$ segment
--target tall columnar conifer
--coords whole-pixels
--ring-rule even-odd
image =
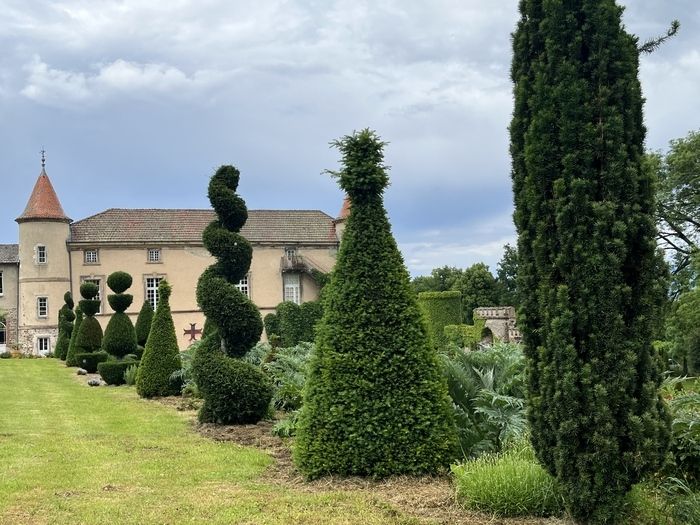
[[[83,318],[83,314],[79,305],[75,309],[75,320],[69,343],[68,350],[66,357],[66,366],[72,367],[79,366],[76,358],[77,351],[76,350],[77,333],[78,334]]]
[[[539,460],[561,482],[569,510],[581,523],[616,522],[623,496],[643,475],[659,467],[669,439],[668,414],[658,392],[660,377],[651,343],[652,323],[663,294],[663,282],[657,279],[659,263],[655,250],[653,180],[642,168],[643,143],[642,98],[638,75],[637,39],[624,31],[621,22],[622,9],[612,0],[581,0],[574,2],[520,1],[521,18],[513,39],[512,78],[514,82],[515,108],[510,129],[516,226],[518,231],[518,287],[523,301],[519,317],[529,365],[529,414],[532,441]]]
[[[136,321],[135,328],[137,340],[137,344],[142,347],[145,347],[149,334],[154,313],[151,303],[147,300],[145,300],[141,308]]]
[[[447,387],[438,365],[436,353],[431,345],[402,258],[392,234],[383,204],[383,192],[389,181],[387,169],[383,164],[383,143],[372,130],[363,130],[333,143],[342,153],[342,170],[334,174],[351,201],[352,211],[347,221],[335,268],[326,291],[323,317],[317,329],[316,348],[311,361],[294,453],[296,463],[305,475],[312,478],[328,474],[381,476],[434,472],[448,465],[456,453],[456,436]]]
[[[70,292],[66,292],[64,295],[64,304],[59,311],[59,330],[58,339],[56,345],[55,355],[58,359],[65,360],[67,356],[70,343],[71,336],[73,329],[73,322],[75,319],[75,313],[73,312],[74,302]]]
[[[158,289],[159,300],[146,345],[137,374],[136,385],[137,392],[140,396],[148,398],[158,396],[178,395],[180,387],[170,379],[171,375],[182,367],[174,324],[169,303],[169,299],[172,290],[167,280],[161,280]]]
[[[133,295],[123,293],[132,285],[132,276],[124,271],[118,271],[108,275],[107,284],[114,293],[108,296],[108,302],[115,313],[111,317],[107,325],[102,342],[102,350],[115,357],[122,358],[129,354],[135,354],[137,350],[136,334],[133,323],[125,311],[131,304],[133,300]]]
[[[197,300],[207,319],[205,335],[193,361],[193,375],[205,402],[199,412],[200,421],[226,424],[256,422],[266,415],[272,396],[272,385],[259,369],[239,359],[258,342],[263,328],[261,316],[254,304],[235,286],[249,271],[252,255],[252,246],[239,232],[248,217],[245,201],[236,193],[240,176],[239,170],[232,166],[221,166],[211,178],[208,189],[208,197],[218,217],[203,231],[203,244],[218,261],[203,272],[197,284]]]

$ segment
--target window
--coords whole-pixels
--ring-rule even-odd
[[[37,297],[37,317],[41,319],[48,317],[48,297]]]
[[[246,297],[250,298],[249,278],[247,275],[242,279],[241,279],[239,283],[235,285],[237,289],[243,293]]]
[[[293,259],[296,255],[296,248],[292,247],[286,247],[285,250],[285,257],[288,259]]]
[[[0,296],[4,295],[3,294],[4,287],[3,278],[3,273],[4,272],[0,271]]]
[[[158,300],[159,300],[158,287],[163,277],[146,277],[146,298],[149,302],[154,310],[157,308]]]
[[[6,343],[6,326],[3,320],[0,320],[0,345],[5,347]]]
[[[36,258],[37,264],[46,264],[47,262],[47,257],[46,246],[40,245],[38,245],[36,249]]]
[[[161,252],[160,248],[149,248],[147,251],[147,259],[149,263],[156,263],[161,262]]]
[[[37,337],[37,350],[39,354],[45,355],[50,352],[50,341],[49,337]]]
[[[283,273],[283,281],[284,293],[283,300],[293,302],[297,304],[301,304],[300,281],[300,274],[296,273]]]
[[[96,285],[98,289],[98,292],[94,299],[97,300],[101,301],[101,279],[97,278],[82,278],[82,283],[88,283],[86,282],[92,283]],[[101,307],[101,303],[100,302],[100,307],[97,312],[97,314],[101,314],[102,312]]]
[[[97,249],[87,249],[85,250],[84,251],[84,263],[87,264],[99,264],[98,251]]]

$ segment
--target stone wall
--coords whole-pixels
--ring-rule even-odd
[[[499,340],[505,342],[520,342],[522,336],[516,326],[516,317],[515,308],[511,306],[501,306],[497,307],[482,307],[474,309],[474,319],[484,319],[486,328],[490,329],[494,337]]]
[[[6,348],[8,351],[12,349],[16,342],[17,334],[17,312],[15,308],[12,308],[4,311],[4,315],[6,328]]]
[[[58,332],[58,327],[39,327],[37,328],[21,328],[19,335],[19,347],[18,349],[21,353],[31,355],[39,355],[38,342],[38,338],[43,337],[49,337],[49,351],[54,352],[57,340]]]

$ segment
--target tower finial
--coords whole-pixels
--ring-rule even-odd
[[[45,156],[45,150],[42,146],[41,155],[41,162],[42,170],[44,170],[46,161]]]

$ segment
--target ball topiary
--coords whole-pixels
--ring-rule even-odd
[[[83,298],[79,304],[81,310],[85,316],[78,330],[77,337],[75,344],[75,354],[96,352],[100,350],[102,341],[103,332],[99,323],[94,316],[99,310],[101,302],[96,297],[99,290],[95,283],[86,282],[80,285],[80,293]]]
[[[199,413],[200,421],[222,423],[254,422],[264,417],[272,397],[272,386],[265,376],[253,366],[231,358],[244,356],[259,340],[263,327],[260,315],[254,304],[234,285],[248,273],[252,256],[252,248],[249,242],[238,233],[247,220],[247,210],[244,201],[236,193],[240,174],[234,166],[221,166],[209,182],[208,195],[218,219],[208,225],[203,234],[204,245],[217,259],[216,263],[205,270],[198,281],[197,290],[197,300],[207,318],[207,324],[217,328],[207,334],[195,355],[193,362],[193,375],[205,402]]]
[[[147,299],[143,304],[138,315],[135,327],[137,342],[140,347],[145,347],[149,334],[154,313],[154,311],[149,301]]]
[[[121,358],[129,354],[134,354],[137,350],[136,332],[129,316],[124,313],[134,300],[132,295],[123,293],[132,282],[131,276],[125,272],[114,272],[108,278],[107,283],[115,293],[108,296],[108,302],[115,312],[107,325],[102,343],[102,350],[117,358]]]
[[[435,350],[430,343],[403,260],[393,237],[383,204],[382,193],[388,182],[382,151],[384,145],[372,131],[365,130],[334,143],[343,154],[343,168],[337,175],[352,204],[332,277],[326,291],[323,317],[318,327],[315,348],[310,359],[303,403],[299,417],[294,454],[295,463],[308,478],[329,474],[384,476],[399,474],[431,473],[446,468],[457,455],[457,439],[451,403]]]
[[[69,342],[68,351],[66,357],[66,366],[73,367],[78,366],[78,363],[76,359],[76,347],[77,335],[81,326],[83,318],[83,314],[79,305],[75,309],[75,322],[71,333],[71,337]]]
[[[136,384],[138,394],[143,397],[177,395],[179,391],[178,385],[169,380],[172,373],[181,368],[181,362],[177,340],[169,303],[171,288],[167,281],[162,280],[158,286],[159,303],[151,325],[151,329],[138,371]]]

